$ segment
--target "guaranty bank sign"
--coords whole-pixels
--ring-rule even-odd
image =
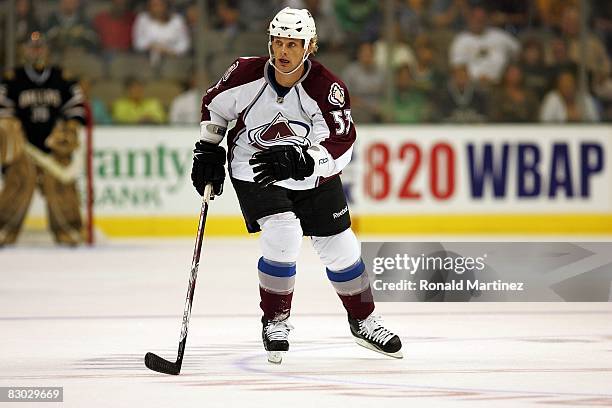
[[[111,207],[123,208],[130,207],[145,208],[149,207],[162,208],[166,199],[182,189],[191,168],[192,154],[190,148],[169,146],[162,142],[150,146],[119,148],[100,148],[95,150],[94,159],[94,175],[97,186],[95,200],[98,208]]]
[[[140,127],[97,127],[94,133],[94,149],[93,164],[95,211],[98,218],[106,216],[169,216],[192,215],[198,211],[199,199],[191,187],[190,176],[193,145],[198,136],[198,128]]]

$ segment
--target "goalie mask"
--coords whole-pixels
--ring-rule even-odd
[[[24,58],[26,64],[31,66],[38,70],[43,70],[47,66],[49,58],[49,49],[46,41],[44,35],[37,31],[31,33],[30,38],[24,45]]]
[[[270,58],[273,67],[279,72],[286,75],[291,74],[297,70],[301,64],[288,73],[281,72],[273,63],[272,42],[272,37],[279,37],[304,40],[304,54],[302,59],[302,63],[309,57],[309,48],[316,35],[316,28],[314,20],[310,12],[306,9],[297,9],[286,7],[275,16],[270,23],[269,28],[269,41],[268,46]]]

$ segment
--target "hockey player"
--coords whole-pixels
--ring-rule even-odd
[[[25,65],[5,74],[0,86],[0,166],[2,170],[3,188],[0,192],[0,246],[15,243],[27,212],[34,190],[38,186],[46,200],[50,228],[57,243],[75,245],[81,242],[83,237],[79,201],[74,173],[70,167],[73,151],[78,147],[78,132],[85,119],[84,97],[77,83],[65,78],[62,69],[48,65],[49,50],[41,33],[34,32],[25,47]]]
[[[193,184],[201,195],[205,185],[211,183],[215,195],[222,194],[225,172],[226,150],[219,145],[231,120],[237,123],[227,134],[229,171],[249,232],[259,232],[262,255],[258,263],[263,328],[262,339],[270,362],[281,363],[283,352],[288,351],[289,318],[298,256],[303,236],[310,236],[312,244],[327,269],[327,275],[347,311],[350,329],[358,344],[396,358],[402,358],[400,338],[384,327],[379,317],[375,315],[371,289],[361,257],[359,242],[350,227],[351,221],[339,174],[349,162],[356,134],[351,115],[349,95],[344,83],[318,62],[309,58],[317,49],[316,24],[307,9],[284,8],[274,17],[269,26],[269,57],[247,57],[237,59],[203,98],[200,139],[196,144],[192,174]]]

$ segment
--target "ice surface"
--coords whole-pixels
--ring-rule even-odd
[[[390,327],[402,335],[405,359],[393,360],[355,345],[351,339],[346,318],[317,258],[306,239],[299,263],[292,318],[291,349],[280,366],[268,364],[260,339],[256,262],[259,256],[256,239],[205,239],[182,375],[172,378],[145,369],[143,355],[149,350],[171,360],[175,358],[193,245],[191,240],[112,242],[93,248],[68,249],[23,247],[0,250],[0,386],[64,386],[64,407],[315,407],[375,407],[379,406],[454,407],[578,406],[583,405],[612,406],[612,308],[609,303],[475,304],[380,304],[376,307]]]

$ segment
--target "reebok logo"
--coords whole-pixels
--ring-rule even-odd
[[[348,206],[345,206],[341,211],[333,213],[333,218],[336,219],[340,218],[343,215],[348,212]]]

